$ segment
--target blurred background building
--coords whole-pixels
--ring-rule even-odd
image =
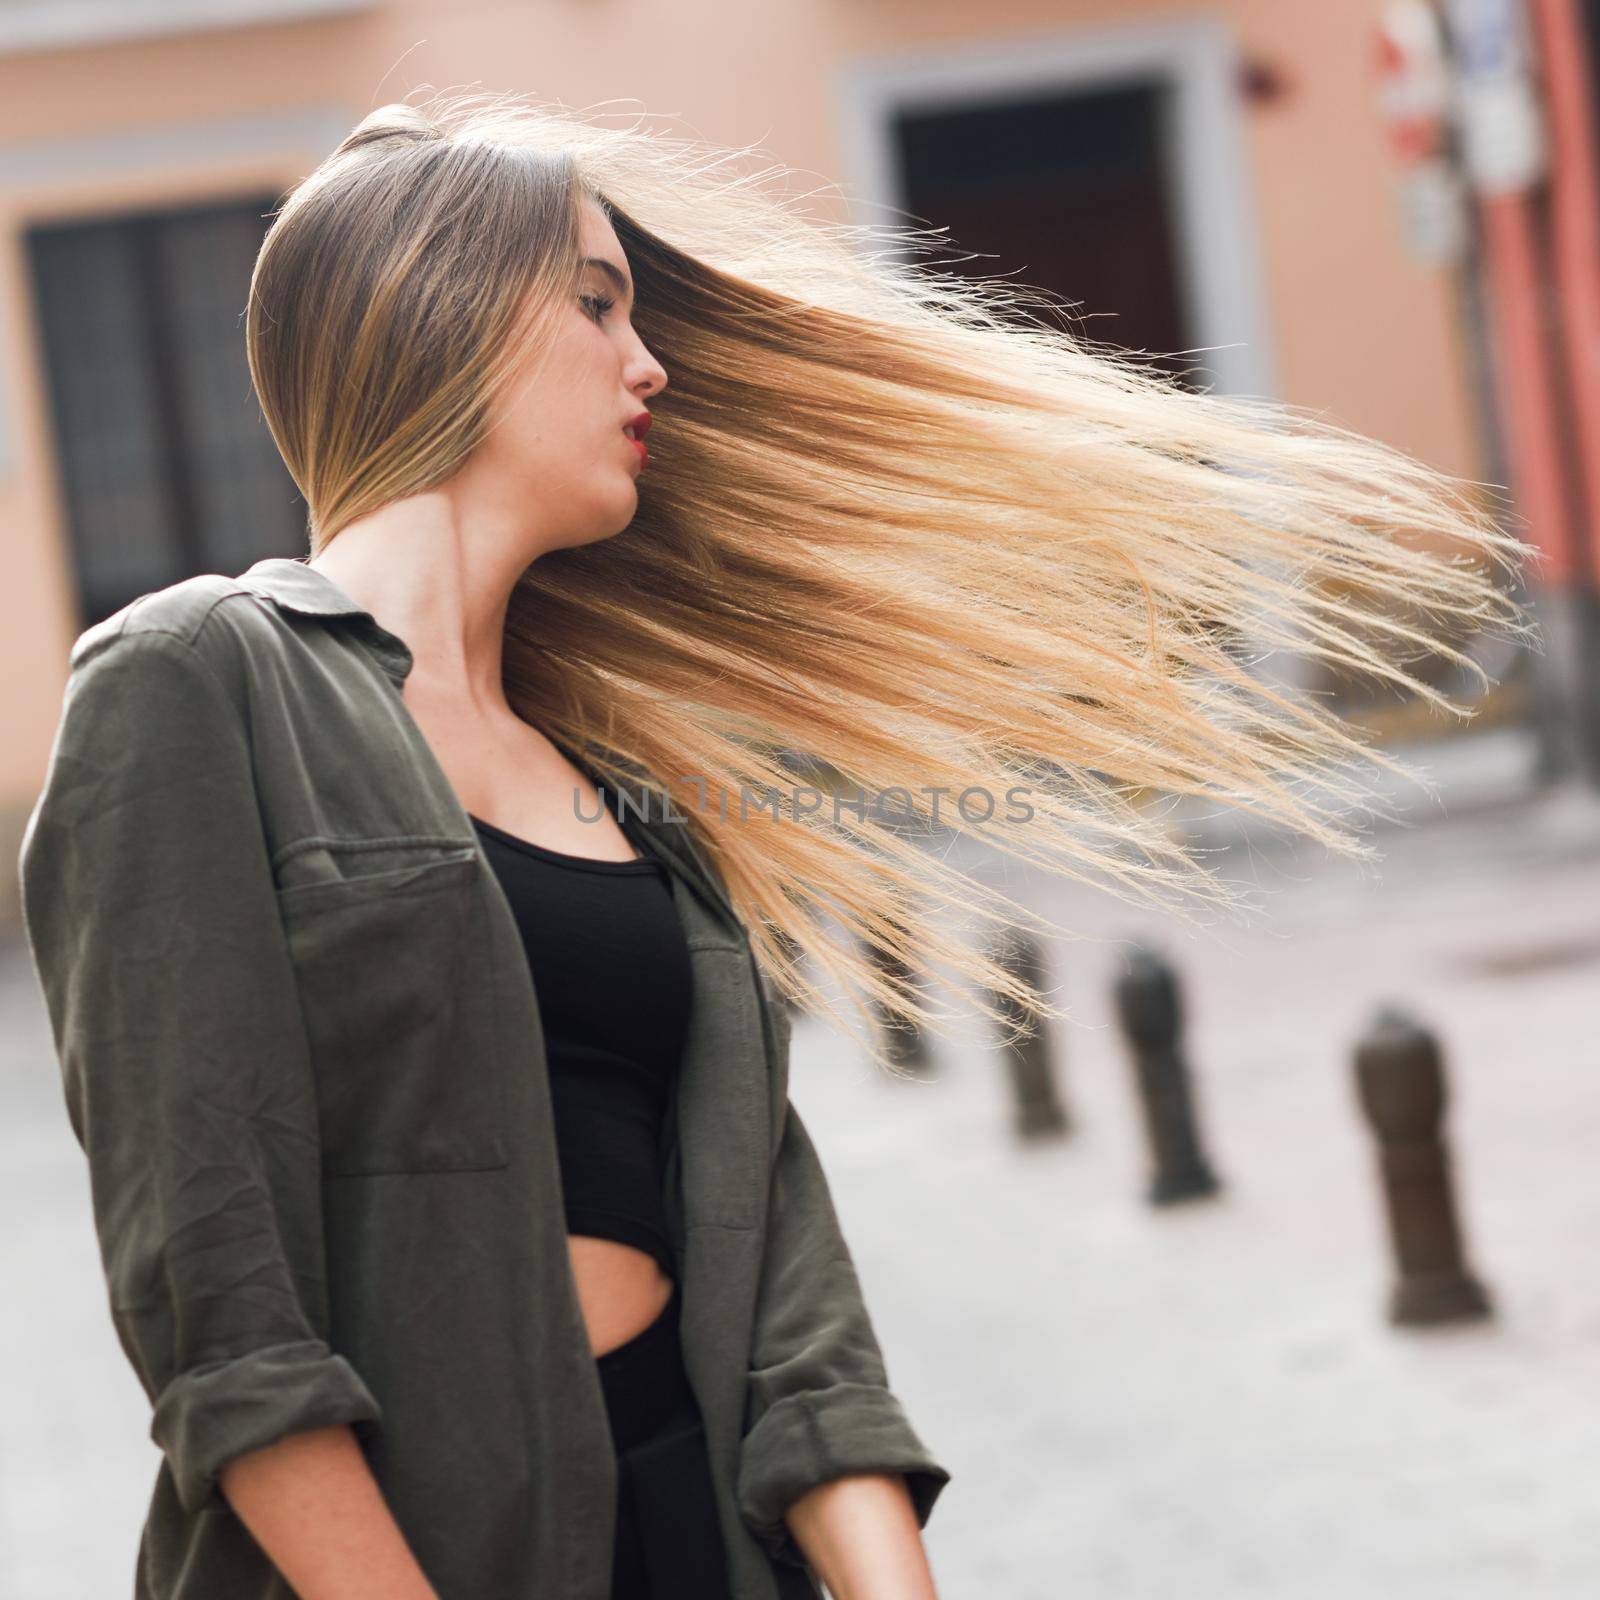
[[[1388,738],[1462,741],[1511,784],[1537,785],[1587,767],[1588,689],[1600,444],[1600,215],[1593,130],[1596,0],[1450,0],[1270,0],[998,0],[980,9],[946,0],[677,1],[591,0],[0,0],[0,499],[10,563],[0,640],[5,739],[0,749],[0,907],[16,918],[15,855],[48,758],[71,639],[136,596],[201,571],[237,573],[262,555],[306,553],[305,509],[258,413],[244,360],[243,314],[252,262],[275,202],[371,107],[424,83],[528,90],[578,106],[673,114],[720,143],[759,142],[806,173],[840,181],[860,220],[942,227],[967,260],[947,269],[1007,275],[1070,301],[1081,332],[1151,354],[1187,383],[1307,405],[1466,479],[1515,485],[1529,534],[1550,554],[1535,596],[1552,621],[1549,658],[1486,661],[1499,682],[1469,726],[1341,684],[1312,682]]]

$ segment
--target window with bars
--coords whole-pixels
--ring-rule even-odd
[[[61,496],[66,512],[82,627],[101,620],[138,596],[200,572],[238,573],[265,555],[302,555],[308,548],[305,503],[282,461],[255,398],[246,360],[244,322],[251,272],[276,199],[266,196],[204,206],[116,215],[34,227],[26,239],[47,378]]]

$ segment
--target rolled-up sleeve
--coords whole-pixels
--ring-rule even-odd
[[[317,1099],[299,996],[277,903],[243,718],[197,649],[177,633],[120,633],[75,656],[45,782],[25,832],[19,864],[24,926],[51,1020],[71,1126],[87,1157],[94,1219],[116,1332],[153,1406],[151,1436],[169,1462],[179,1500],[190,1513],[220,1502],[215,1477],[227,1461],[297,1431],[339,1423],[380,1423],[380,1407],[360,1375],[328,1344]]]
[[[920,1526],[925,1526],[937,1497],[951,1476],[921,1441],[887,1382],[886,1368],[819,1158],[797,1110],[790,1103],[773,1174],[766,1249],[758,1298],[745,1426],[736,1491],[741,1517],[774,1558],[799,1566],[807,1564],[783,1517],[788,1507],[810,1489],[826,1481],[856,1473],[903,1473]]]

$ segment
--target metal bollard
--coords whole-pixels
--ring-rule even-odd
[[[1014,1131],[1019,1139],[1026,1140],[1066,1134],[1072,1125],[1059,1096],[1052,1067],[1052,1041],[1046,1023],[1033,1006],[1023,1006],[1010,997],[997,993],[990,996],[991,1004],[1001,1012],[1008,1035],[1025,1026],[1029,1032],[1003,1047],[1015,1097]],[[1032,992],[1042,996],[1047,976],[1041,944],[1022,930],[1012,929],[996,938],[989,955],[1008,972],[1026,983]]]
[[[1155,1168],[1147,1197],[1152,1204],[1160,1205],[1209,1196],[1221,1187],[1200,1146],[1188,1066],[1181,1044],[1182,1006],[1175,969],[1154,951],[1135,945],[1128,955],[1128,970],[1116,979],[1115,992],[1117,1011],[1133,1057],[1140,1100]]]
[[[912,1021],[892,1016],[884,1006],[875,1003],[873,1008],[879,1027],[886,1037],[887,1053],[895,1066],[917,1075],[928,1076],[932,1070],[932,1057],[924,1031]],[[866,953],[877,969],[898,986],[915,988],[915,975],[911,968],[882,946],[867,943]]]
[[[1491,1316],[1489,1294],[1465,1264],[1452,1187],[1449,1155],[1441,1131],[1447,1089],[1437,1040],[1397,1006],[1384,1006],[1356,1048],[1355,1063],[1360,1102],[1377,1135],[1391,1238],[1399,1276],[1391,1295],[1389,1317],[1396,1325],[1423,1325]]]

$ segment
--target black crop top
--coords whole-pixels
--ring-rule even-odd
[[[671,1276],[676,1272],[665,1225],[657,1140],[669,1093],[673,1092],[689,1019],[692,971],[665,864],[651,854],[621,863],[548,850],[472,816],[475,831],[513,909],[534,980],[545,1039],[567,1231],[626,1242],[653,1255]]]

